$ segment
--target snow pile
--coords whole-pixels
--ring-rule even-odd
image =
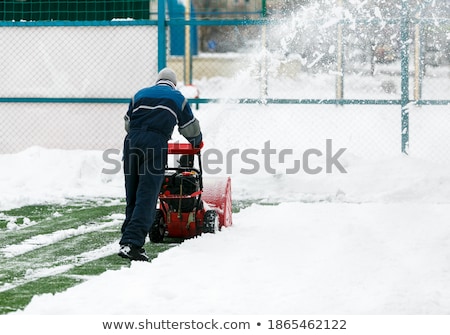
[[[52,149],[46,149],[39,147],[32,147],[16,154],[8,154],[0,155],[0,164],[1,168],[0,181],[2,188],[0,199],[0,210],[4,210],[31,204],[51,202],[64,203],[68,198],[79,197],[123,197],[124,193],[123,186],[123,176],[119,174],[108,175],[101,172],[108,167],[102,158],[102,151],[87,151],[77,150],[71,151]]]
[[[259,172],[250,175],[239,173],[240,169],[249,169],[254,167],[243,163],[238,156],[234,158],[231,173],[234,200],[255,200],[275,203],[289,201],[297,201],[312,202],[316,201],[363,202],[411,202],[446,203],[450,201],[450,179],[447,166],[435,164],[422,160],[399,155],[394,157],[375,160],[370,160],[344,153],[341,160],[346,173],[342,173],[334,169],[334,173],[307,174],[303,171],[293,174],[282,173],[282,167],[274,173],[264,171],[263,156],[253,158],[259,161]],[[34,147],[16,154],[0,155],[2,193],[0,195],[0,210],[8,209],[38,203],[64,203],[67,199],[81,197],[89,198],[96,197],[124,198],[123,172],[120,170],[109,175],[103,172],[112,169],[113,165],[105,161],[101,151],[59,150]],[[222,175],[228,173],[224,165],[211,165],[211,169],[216,168],[222,169]],[[310,165],[320,167],[320,161]],[[271,165],[276,169],[276,161]]]

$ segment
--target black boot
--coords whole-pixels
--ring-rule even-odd
[[[118,255],[123,258],[125,258],[129,259],[133,261],[148,261],[149,259],[144,249],[131,245],[121,245],[120,248]]]

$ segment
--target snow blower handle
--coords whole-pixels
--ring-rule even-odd
[[[179,143],[177,142],[168,144],[168,154],[173,154],[188,155],[199,154],[201,150],[203,147],[203,140],[198,147],[194,147],[189,143]]]

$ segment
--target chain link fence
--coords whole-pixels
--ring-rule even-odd
[[[335,1],[311,3],[292,10],[271,2],[265,10],[259,2],[237,2],[241,7],[231,7],[233,2],[221,1],[205,7],[194,1],[190,13],[168,6],[166,16],[166,63],[178,73],[181,91],[194,84],[200,95],[190,96],[212,145],[226,147],[228,136],[242,136],[242,144],[258,148],[281,132],[286,133],[286,142],[273,145],[286,148],[310,148],[330,137],[340,147],[349,147],[354,155],[369,157],[381,155],[397,155],[401,150],[402,115],[401,108],[403,88],[400,12],[369,12],[374,18],[349,10],[346,2]],[[0,112],[3,128],[0,134],[0,153],[18,152],[31,146],[67,149],[96,149],[121,148],[124,134],[122,117],[127,108],[127,99],[142,87],[152,85],[159,65],[158,28],[156,18],[157,2],[133,2],[105,1],[96,1],[96,8],[78,0],[79,7],[65,8],[59,3],[58,11],[40,9],[40,16],[17,19],[17,14],[32,13],[36,6],[25,11],[26,0],[21,4],[22,12],[17,1],[5,1],[0,24]],[[450,91],[450,26],[447,6],[435,11],[425,6],[422,12],[410,10],[408,21],[408,99],[412,102],[407,107],[409,119],[409,155],[438,161],[450,161],[450,143],[447,130],[450,126],[448,95]],[[255,131],[259,138],[246,138],[249,127]],[[240,122],[229,124],[229,118],[238,118]],[[391,6],[398,8],[403,1],[399,0]]]
[[[0,95],[4,102],[0,104],[3,130],[0,136],[0,152],[16,152],[31,146],[41,146],[51,148],[76,149],[98,149],[102,150],[112,147],[120,147],[123,135],[123,116],[128,106],[128,99],[140,88],[153,84],[152,80],[157,74],[157,30],[156,26],[139,25],[135,26],[51,26],[0,27],[0,38],[2,42],[0,73]],[[10,103],[12,99],[19,103]],[[102,103],[95,103],[100,99]]]

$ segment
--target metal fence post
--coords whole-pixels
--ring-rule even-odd
[[[191,18],[191,0],[184,0],[185,11],[184,16],[185,23],[185,27],[184,56],[184,85],[188,85],[192,84],[192,57],[191,34],[191,26],[189,22]]]
[[[158,0],[158,71],[166,67],[166,63],[167,59],[166,54],[166,33],[165,26],[166,28],[165,19],[165,0]]]
[[[339,7],[340,11],[339,15],[340,19],[337,25],[337,63],[336,86],[336,99],[341,101],[344,97],[344,54],[343,31],[343,13],[342,15],[343,7],[343,0],[338,0],[337,5]]]
[[[262,57],[260,67],[261,78],[260,85],[260,96],[261,100],[265,101],[268,97],[268,56],[267,51],[268,53],[267,29],[267,21],[261,25],[261,35]],[[267,18],[267,7],[266,0],[262,0],[262,18],[265,19]]]
[[[416,17],[417,21],[414,26],[414,100],[416,101],[421,100],[422,96],[423,72],[422,44],[422,24],[418,13]]]
[[[408,108],[409,100],[409,43],[410,45],[409,36],[409,7],[408,0],[402,0],[401,31],[401,145],[402,153],[408,154],[409,150],[409,112]]]

